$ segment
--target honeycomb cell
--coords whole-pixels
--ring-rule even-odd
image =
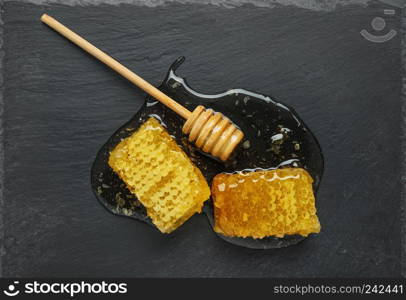
[[[129,190],[136,195],[139,200],[146,208],[148,215],[159,230],[164,233],[170,233],[182,224],[196,212],[201,212],[203,204],[210,196],[210,189],[200,170],[196,167],[159,122],[151,117],[133,134],[119,143],[111,153],[108,162],[110,166],[126,184]]]
[[[214,177],[211,188],[214,205],[215,225],[213,230],[226,236],[249,237],[260,239],[268,236],[281,237],[288,235],[299,235],[306,236],[320,231],[320,224],[316,214],[315,199],[312,186],[313,178],[302,168],[285,168],[281,169],[250,172],[240,172],[233,174],[219,174]]]

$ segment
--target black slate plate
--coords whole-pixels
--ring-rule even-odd
[[[400,277],[401,237],[400,227],[401,195],[401,102],[401,24],[406,25],[403,10],[396,9],[394,15],[385,15],[385,9],[394,8],[372,0],[366,5],[336,5],[336,1],[316,2],[325,8],[319,11],[291,6],[260,7],[249,5],[227,8],[220,5],[169,3],[152,7],[133,5],[85,5],[91,1],[83,0],[72,6],[52,3],[43,6],[6,0],[1,11],[4,32],[3,83],[4,111],[2,115],[4,158],[1,211],[2,221],[2,275],[6,277],[99,277],[291,277]],[[182,53],[189,58],[180,71],[196,89],[211,93],[231,87],[245,87],[271,95],[295,108],[315,134],[321,145],[326,164],[318,195],[317,207],[322,229],[318,236],[312,236],[295,246],[269,251],[258,251],[236,246],[219,239],[207,225],[207,218],[202,214],[196,215],[170,235],[163,235],[152,227],[107,213],[94,196],[90,186],[89,171],[99,148],[125,120],[129,120],[145,101],[145,95],[138,89],[39,22],[39,17],[45,12],[58,19],[155,85],[159,84],[169,65]],[[375,35],[383,35],[394,29],[398,35],[384,43],[369,42],[359,32],[364,29]],[[385,18],[386,27],[378,33],[370,24],[377,17]]]
[[[261,169],[268,169],[288,167],[302,167],[310,173],[314,180],[313,188],[316,193],[323,173],[324,164],[323,158],[319,144],[314,136],[294,110],[268,96],[263,95],[239,88],[212,95],[197,92],[190,87],[183,78],[176,75],[175,71],[184,61],[185,57],[179,57],[172,65],[159,89],[186,107],[190,110],[201,104],[222,113],[240,126],[245,134],[244,140],[233,156],[225,163],[208,156],[189,143],[182,132],[183,120],[173,112],[157,101],[148,97],[145,103],[132,119],[119,128],[102,147],[95,158],[91,172],[91,183],[94,193],[99,201],[112,213],[137,219],[153,224],[146,214],[145,209],[135,196],[126,188],[125,184],[113,171],[108,164],[109,154],[121,140],[131,135],[151,116],[160,120],[192,160],[200,169],[210,185],[213,178],[217,173]],[[303,240],[303,236],[293,235],[282,238],[270,237],[262,239],[228,237],[218,234],[222,238],[228,242],[245,247],[257,249],[265,249],[285,247]],[[207,201],[204,210],[212,226],[214,225],[212,201]]]

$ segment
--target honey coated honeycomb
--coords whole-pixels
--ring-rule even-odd
[[[311,233],[318,233],[320,229],[320,224],[316,214],[315,199],[312,187],[313,178],[303,169],[297,168],[287,168],[283,169],[249,172],[241,172],[233,174],[219,174],[214,177],[211,190],[214,203],[215,224],[214,231],[227,236],[262,238],[267,236],[282,237],[286,235],[299,235],[306,236]]]
[[[146,208],[148,215],[159,230],[164,233],[170,233],[182,224],[196,212],[201,212],[203,204],[210,196],[210,189],[200,170],[196,167],[159,122],[151,117],[133,134],[119,143],[111,153],[108,162],[110,166],[126,184],[130,191],[135,194],[140,201]]]

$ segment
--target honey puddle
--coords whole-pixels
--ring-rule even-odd
[[[145,209],[108,165],[109,154],[120,141],[135,132],[150,116],[154,116],[167,130],[201,171],[210,185],[214,176],[220,173],[231,173],[242,171],[266,170],[287,167],[297,167],[305,169],[313,179],[313,189],[316,194],[322,176],[324,163],[321,149],[315,137],[293,109],[269,97],[242,89],[232,89],[219,94],[211,95],[196,92],[187,84],[186,80],[178,76],[175,72],[184,60],[183,56],[176,60],[170,68],[165,79],[159,88],[165,93],[190,110],[201,104],[222,113],[240,127],[245,136],[232,157],[226,162],[222,162],[200,151],[192,144],[187,141],[187,137],[181,132],[184,120],[162,104],[148,97],[145,103],[133,118],[116,131],[102,147],[97,154],[91,170],[91,180],[92,188],[98,200],[112,213],[137,219],[152,224],[146,214]],[[218,236],[229,242],[240,246],[259,249],[278,248],[294,244],[306,238],[298,235],[286,236],[282,238],[268,237],[261,239],[229,237],[218,234]],[[214,225],[212,202],[208,201],[203,209],[207,216],[211,225]]]

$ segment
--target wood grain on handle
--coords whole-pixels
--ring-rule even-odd
[[[46,14],[41,15],[41,21],[49,26],[75,44],[96,58],[101,61],[147,93],[174,111],[185,119],[189,119],[191,112],[187,109],[165,94],[149,83],[108,55],[59,22]]]

